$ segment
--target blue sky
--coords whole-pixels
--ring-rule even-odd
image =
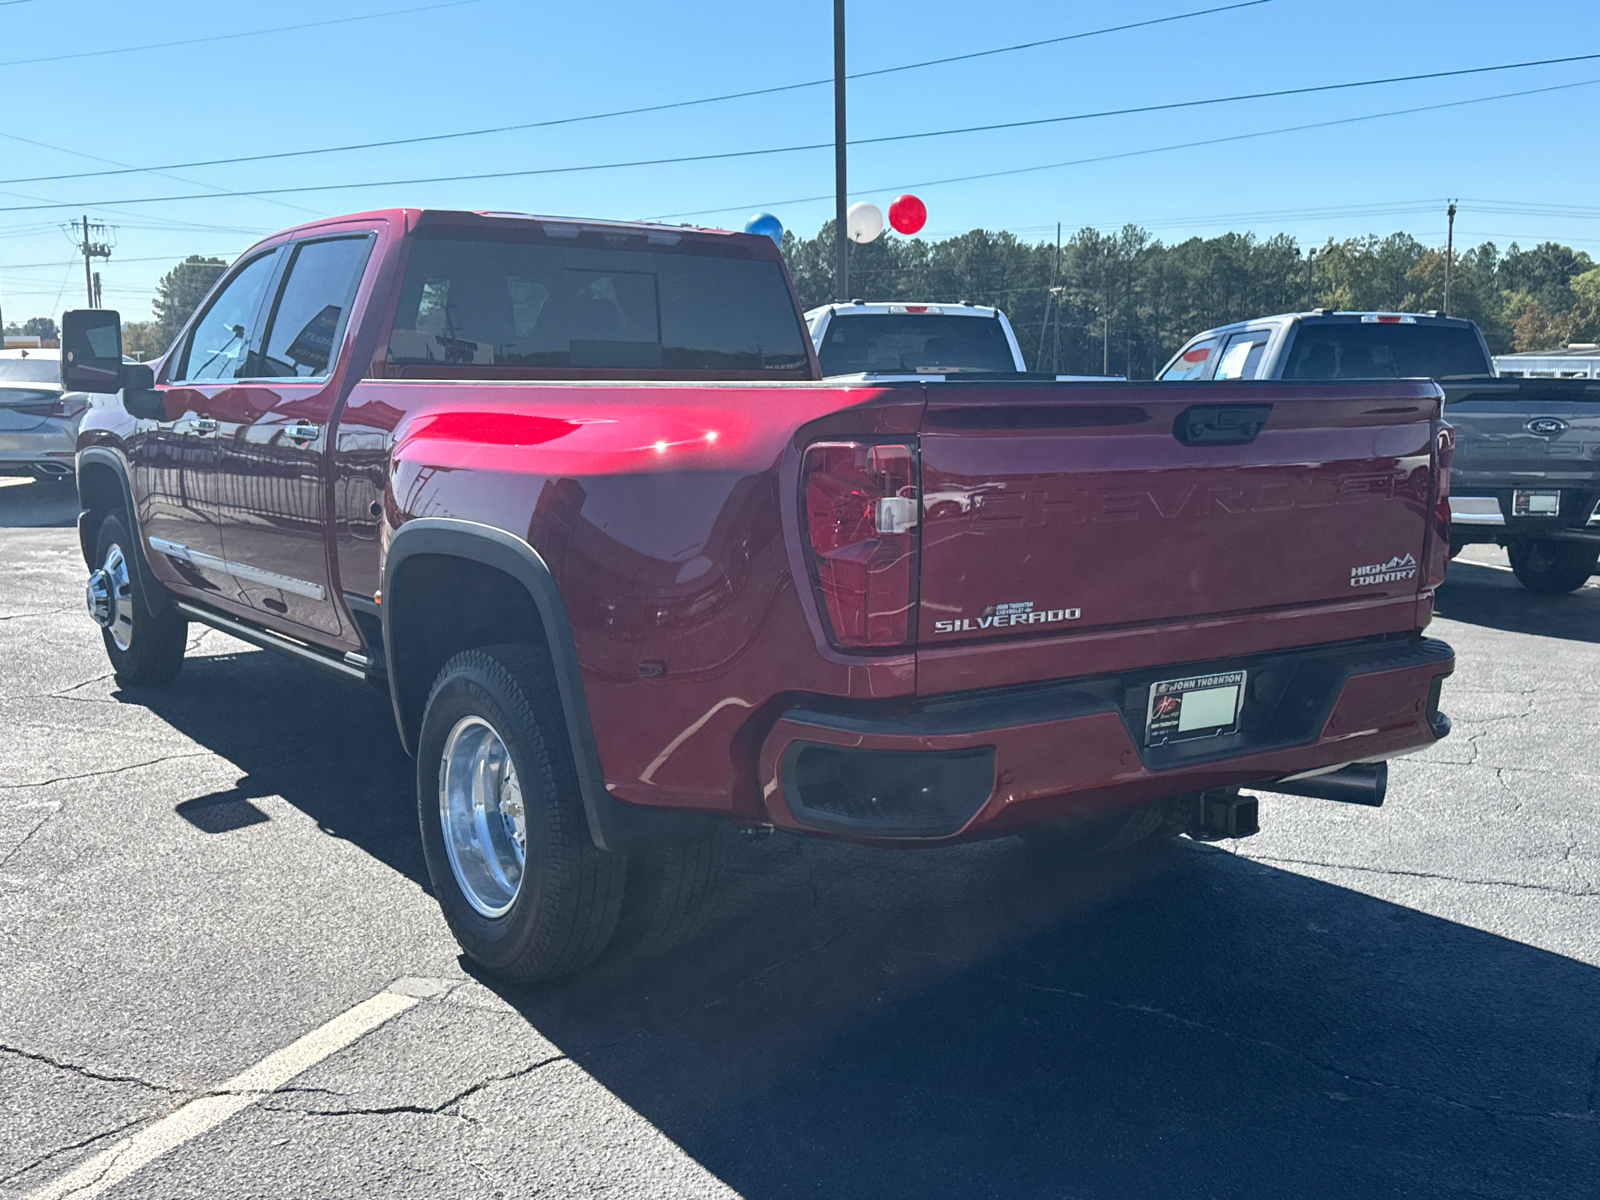
[[[832,72],[830,0],[767,5],[708,0],[692,5],[486,0],[290,32],[52,62],[18,61],[419,8],[430,0],[286,0],[256,9],[185,0],[137,6],[105,0],[19,0],[0,4],[0,134],[0,221],[0,300],[7,322],[83,304],[83,268],[60,224],[84,214],[116,226],[114,257],[100,265],[109,305],[144,320],[156,278],[186,252],[235,256],[257,237],[313,216],[393,205],[502,209],[625,218],[661,216],[736,227],[759,205],[807,237],[832,213],[832,188],[832,153],[816,150],[706,162],[448,183],[403,183],[282,195],[133,203],[138,198],[516,171],[828,142],[833,124],[827,86],[663,112],[416,145],[270,161],[90,179],[15,180],[122,166],[144,167],[554,119],[825,78]],[[919,186],[934,237],[982,226],[1037,239],[1082,227],[1142,223],[1166,242],[1227,231],[1288,232],[1305,242],[1398,229],[1443,244],[1445,198],[1461,197],[1457,242],[1563,240],[1600,257],[1600,83],[1508,99],[966,182]],[[1271,0],[1230,12],[852,82],[851,137],[872,137],[1600,51],[1600,4],[1534,0],[1513,7],[1484,0]],[[886,204],[904,185],[1141,150],[1600,79],[1595,62],[858,147],[851,151],[851,198]],[[1093,3],[849,0],[849,69],[868,70],[1207,8],[1228,0],[1127,0]]]

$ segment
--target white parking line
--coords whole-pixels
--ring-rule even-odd
[[[197,1098],[30,1194],[25,1200],[91,1200],[163,1154],[211,1130],[297,1076],[419,1002],[419,997],[394,990],[416,981],[402,981],[336,1017],[287,1046],[271,1054],[206,1095]]]

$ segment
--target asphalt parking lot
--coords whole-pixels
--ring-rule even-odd
[[[84,608],[70,488],[0,480],[0,1195],[149,1197],[894,1196],[1353,1196],[1594,1197],[1600,1167],[1600,579],[1570,597],[1537,598],[1518,588],[1498,551],[1472,549],[1453,565],[1433,631],[1456,646],[1460,665],[1443,698],[1456,730],[1445,743],[1394,766],[1388,804],[1375,810],[1276,796],[1262,803],[1263,833],[1242,843],[1177,843],[1069,868],[1013,840],[921,853],[881,853],[784,837],[739,841],[718,906],[704,933],[663,961],[605,963],[577,979],[525,990],[492,986],[465,970],[426,886],[406,760],[383,699],[197,626],[178,686],[152,695],[118,689]]]

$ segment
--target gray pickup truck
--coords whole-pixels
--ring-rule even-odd
[[[1430,377],[1445,391],[1445,416],[1457,438],[1450,485],[1452,555],[1470,543],[1504,545],[1518,581],[1536,593],[1567,593],[1581,586],[1595,571],[1600,552],[1600,380],[1495,377],[1485,340],[1472,321],[1435,314],[1318,311],[1276,315],[1210,329],[1189,339],[1157,377],[1166,380],[1337,380]]]

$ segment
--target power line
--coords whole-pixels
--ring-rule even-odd
[[[3,206],[0,212],[20,212],[83,207],[109,208],[116,205],[162,203],[228,197],[260,197],[376,187],[391,187],[531,177],[650,166],[675,165],[831,149],[831,141],[779,147],[509,171],[438,176],[132,198],[105,201]],[[1599,79],[1354,117],[1095,157],[899,186],[922,187],[1033,172],[1285,133],[1518,97],[1588,85]],[[1407,76],[1337,85],[1319,85],[1280,92],[1208,99],[1155,106],[1166,109],[1216,104],[1232,99],[1245,100],[1267,95],[1280,96],[1299,91],[1321,91],[1336,87],[1361,87],[1424,78],[1428,76]],[[967,127],[853,141],[851,145],[973,132]],[[721,213],[749,206],[728,207],[669,214],[658,219]],[[807,197],[767,203],[765,206],[809,202],[827,197]],[[1090,113],[1046,120],[1075,120],[1120,113]],[[1511,69],[1529,64],[1503,64],[1495,67],[1473,68],[1472,72]],[[1578,59],[1600,58],[1599,54],[1582,56]]]
[[[195,161],[150,167],[61,174],[4,180],[0,183],[48,182],[276,160],[402,146],[546,128],[626,116],[647,114],[740,99],[759,97],[831,84],[832,78],[820,79],[679,101],[553,119],[468,130],[300,150]],[[996,48],[950,57],[926,60],[849,74],[848,79],[866,78],[1034,48],[1199,17],[1270,3],[1274,0],[1244,0],[1238,3],[1175,14],[1163,17]]]
[[[0,67],[11,67],[116,55],[155,49],[163,49],[297,31],[372,20],[480,3],[482,0],[445,0],[445,2],[410,8],[318,21],[265,29],[213,35],[126,47],[87,51],[80,51],[32,58],[0,61]]]
[[[58,146],[13,134],[0,131],[0,137],[25,144],[98,162],[111,164],[120,170],[114,173],[150,173],[192,186],[207,187],[217,190],[224,190],[219,186],[166,173],[166,168],[138,168],[93,154]],[[315,211],[283,201],[268,199],[266,203],[306,213]],[[8,182],[25,182],[20,180]]]
[[[1496,65],[1293,88],[1142,106],[940,130],[931,132],[888,135],[856,140],[851,145],[888,143],[936,136],[995,131],[1117,116],[1141,114],[1219,104],[1429,80],[1600,59],[1600,53]]]
[[[1597,84],[1600,78],[1564,84],[1337,119],[1089,157],[940,179],[875,186],[861,191],[889,192],[998,178],[1208,146],[1282,134],[1325,128],[1560,91]],[[656,215],[641,219],[659,221],[813,202],[831,198],[831,194],[802,197]]]

